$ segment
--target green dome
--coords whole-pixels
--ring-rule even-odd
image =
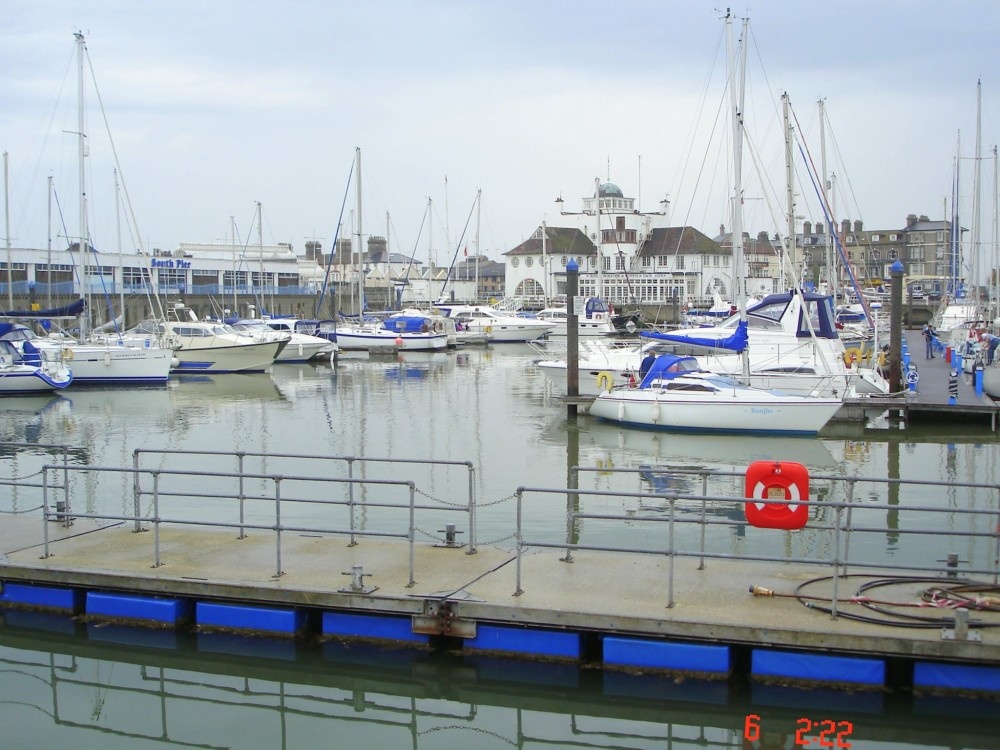
[[[608,182],[606,183],[602,183],[599,188],[599,197],[624,197],[621,189],[613,183]]]

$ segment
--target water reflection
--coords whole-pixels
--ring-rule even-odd
[[[150,631],[147,645],[137,645],[141,631],[123,651],[113,632],[87,638],[70,622],[28,616],[21,624],[50,628],[44,643],[27,627],[0,626],[0,713],[8,746],[99,748],[152,740],[162,747],[288,748],[292,747],[529,748],[785,748],[818,746],[818,729],[795,737],[803,717],[836,722],[852,748],[994,748],[1000,727],[995,704],[906,694],[848,693],[726,681],[704,681],[467,656],[327,644],[304,650],[285,642],[203,635],[178,640],[169,646]],[[956,711],[977,716],[976,721],[962,721]]]

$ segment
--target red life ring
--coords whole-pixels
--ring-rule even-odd
[[[745,475],[745,515],[748,523],[755,527],[794,530],[804,528],[808,520],[808,505],[801,504],[799,500],[808,500],[809,492],[808,470],[804,465],[795,462],[757,461],[750,464]]]

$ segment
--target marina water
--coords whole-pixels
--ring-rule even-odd
[[[289,651],[287,644],[247,640],[241,647],[190,636],[169,650],[104,638],[101,628],[76,624],[36,631],[5,620],[0,630],[0,714],[8,747],[329,747],[496,748],[502,747],[687,748],[796,747],[795,730],[802,703],[825,705],[836,714],[838,695],[805,690],[789,701],[774,700],[753,685],[725,685],[607,674],[563,665],[535,664],[321,644]],[[436,354],[404,353],[394,357],[343,356],[338,363],[276,366],[271,373],[171,380],[166,388],[127,390],[70,390],[51,398],[6,400],[0,442],[68,446],[71,463],[131,467],[135,449],[156,451],[162,466],[210,470],[229,460],[202,452],[259,452],[268,471],[279,471],[284,453],[470,462],[478,510],[477,545],[512,546],[513,495],[519,486],[567,488],[572,465],[596,469],[587,481],[599,488],[649,492],[686,489],[666,467],[741,470],[756,459],[799,461],[816,474],[988,483],[999,482],[997,438],[987,430],[943,426],[833,425],[819,438],[708,437],[626,430],[582,416],[569,422],[566,407],[532,362],[539,355],[527,346],[511,345]],[[987,701],[917,701],[891,694],[873,710],[842,709],[858,727],[850,741],[854,748],[997,747],[999,704]],[[369,464],[363,470],[370,477],[412,478],[425,496],[446,503],[465,503],[469,474],[415,464],[396,466]],[[107,513],[131,504],[129,478],[117,486],[89,486],[83,478],[72,488],[76,506]],[[957,508],[992,506],[997,499],[975,489],[929,488],[920,500]],[[30,476],[53,455],[6,449],[4,477]],[[533,534],[565,535],[565,506],[532,508]],[[960,559],[987,564],[988,550],[971,546],[954,549]],[[764,731],[754,746],[745,740],[747,715],[759,716]],[[641,505],[620,499],[619,512],[656,513],[656,498]],[[626,534],[603,543],[636,543],[629,530],[577,529],[576,533]],[[932,546],[891,550],[902,558],[944,554]],[[27,501],[12,490],[0,512],[23,512]],[[741,495],[739,478],[720,479],[724,489]],[[330,571],[332,585],[340,586],[341,571]],[[440,530],[421,529],[427,542]],[[880,542],[890,548],[898,542],[888,535]]]

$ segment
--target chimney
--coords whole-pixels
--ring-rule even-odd
[[[816,233],[820,235],[824,234],[825,226],[823,222],[816,222],[815,229]]]
[[[812,223],[806,220],[803,224],[803,236],[810,236],[812,233]]]
[[[863,224],[861,220],[854,220],[854,234],[862,234]]]
[[[842,234],[846,235],[846,234],[850,233],[850,221],[851,220],[847,219],[842,220],[841,229]]]
[[[919,218],[919,221],[924,222],[929,222],[929,218],[925,215],[921,215]]]
[[[725,234],[726,233],[724,224],[720,224],[719,232],[720,236]]]
[[[768,237],[767,231],[765,230],[759,232],[757,238],[757,242],[765,244],[769,242]]]
[[[917,222],[917,216],[914,214],[908,214],[906,218],[906,227],[908,228]]]

